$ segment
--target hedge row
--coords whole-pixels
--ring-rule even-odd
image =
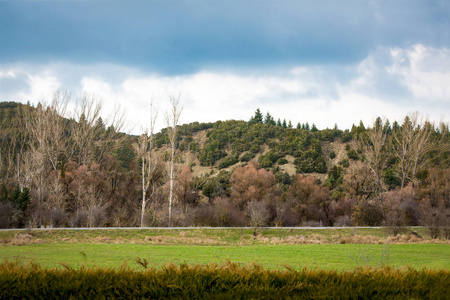
[[[46,269],[34,264],[24,266],[15,262],[5,262],[0,264],[0,299],[11,299],[24,298],[28,299],[111,298],[123,298],[130,299],[143,298],[224,299],[251,299],[255,298],[276,299],[309,298],[334,299],[338,298],[351,299],[389,299],[394,298],[403,299],[420,298],[445,299],[450,293],[450,270],[434,270],[394,269],[390,268],[378,269],[362,268],[346,272],[305,269],[298,271],[287,268],[286,270],[267,270],[257,265],[243,266],[235,264],[196,266],[170,264],[160,269],[151,268],[136,272],[125,266],[119,269],[86,268],[74,269],[67,266],[63,269]]]

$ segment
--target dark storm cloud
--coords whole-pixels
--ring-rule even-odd
[[[449,46],[449,5],[442,1],[397,1],[393,2],[349,1],[135,1],[0,1],[0,62],[23,61],[34,62],[67,61],[75,63],[111,63],[131,66],[168,74],[194,72],[203,68],[228,66],[242,68],[319,64],[348,64],[360,61],[378,46],[408,46],[418,43],[439,47]]]

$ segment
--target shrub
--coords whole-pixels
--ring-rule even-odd
[[[246,153],[242,154],[239,160],[242,162],[248,162],[255,157],[255,154],[251,152],[244,152]]]
[[[337,156],[336,155],[335,151],[332,151],[332,153],[331,151],[329,155],[331,159],[333,159]]]
[[[229,155],[226,157],[219,163],[218,168],[221,169],[226,168],[239,162],[238,156],[236,155]]]
[[[353,159],[351,160],[356,160],[358,159],[358,155],[356,151],[353,149],[349,149],[351,150],[347,151],[347,154],[348,158]]]
[[[376,269],[361,267],[353,271],[342,272],[316,269],[304,269],[297,271],[287,266],[285,270],[267,270],[258,265],[243,266],[229,262],[220,266],[215,264],[190,266],[185,264],[178,265],[170,264],[160,269],[149,268],[147,260],[136,259],[138,263],[143,267],[143,271],[134,271],[125,265],[118,270],[82,267],[78,271],[63,263],[64,269],[44,269],[35,264],[24,266],[14,262],[4,262],[0,264],[0,299],[71,299],[118,298],[135,299],[139,298],[172,299],[210,299],[214,298],[227,299],[292,298],[317,299],[371,299],[375,298],[384,299],[388,298],[405,299],[444,299],[450,292],[448,281],[450,270],[423,270],[382,268]]]

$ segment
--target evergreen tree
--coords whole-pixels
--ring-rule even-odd
[[[276,123],[274,119],[270,114],[268,111],[265,117],[264,122],[267,125],[276,125]]]
[[[263,117],[262,112],[261,114],[259,107],[256,111],[254,116],[250,119],[249,123],[250,125],[258,123],[263,123]]]
[[[8,199],[8,192],[7,188],[5,184],[2,184],[2,186],[0,192],[0,202],[6,202]]]
[[[312,132],[317,132],[318,130],[315,124],[316,123],[313,123],[311,129]]]
[[[310,126],[308,122],[306,122],[305,127],[304,129],[309,131],[310,130]]]
[[[292,128],[293,126],[291,120],[289,120],[288,124],[288,128]]]
[[[12,203],[16,204],[18,203],[21,192],[19,187],[17,186],[14,190],[11,196],[9,197],[9,201],[14,202]]]
[[[301,125],[300,122],[298,122],[296,127],[297,129],[301,129]]]
[[[392,130],[391,131],[391,127],[390,123],[388,119],[386,119],[383,130],[388,134],[390,134]]]
[[[280,127],[282,126],[280,119],[281,118],[278,118],[277,123],[276,125]]]
[[[283,128],[287,128],[287,124],[285,119],[284,118],[282,125]]]
[[[16,205],[19,210],[24,211],[27,207],[30,200],[30,194],[28,188],[24,188],[23,192],[21,192],[17,200],[17,204]]]

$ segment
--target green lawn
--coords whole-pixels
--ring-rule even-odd
[[[365,265],[376,266],[381,263],[397,268],[407,266],[417,269],[426,268],[437,268],[450,269],[450,244],[417,244],[371,245],[345,244],[299,245],[262,245],[228,246],[172,245],[128,244],[129,243],[113,244],[48,243],[44,244],[32,244],[17,246],[8,245],[0,246],[0,260],[18,260],[24,263],[33,261],[44,267],[62,267],[59,263],[64,263],[77,269],[81,265],[118,268],[124,263],[133,268],[141,268],[136,262],[136,258],[146,259],[150,266],[158,267],[171,262],[178,264],[183,263],[192,264],[223,263],[228,260],[232,262],[244,264],[255,263],[268,268],[282,268],[286,265],[298,269],[306,267],[311,268],[346,270]]]

